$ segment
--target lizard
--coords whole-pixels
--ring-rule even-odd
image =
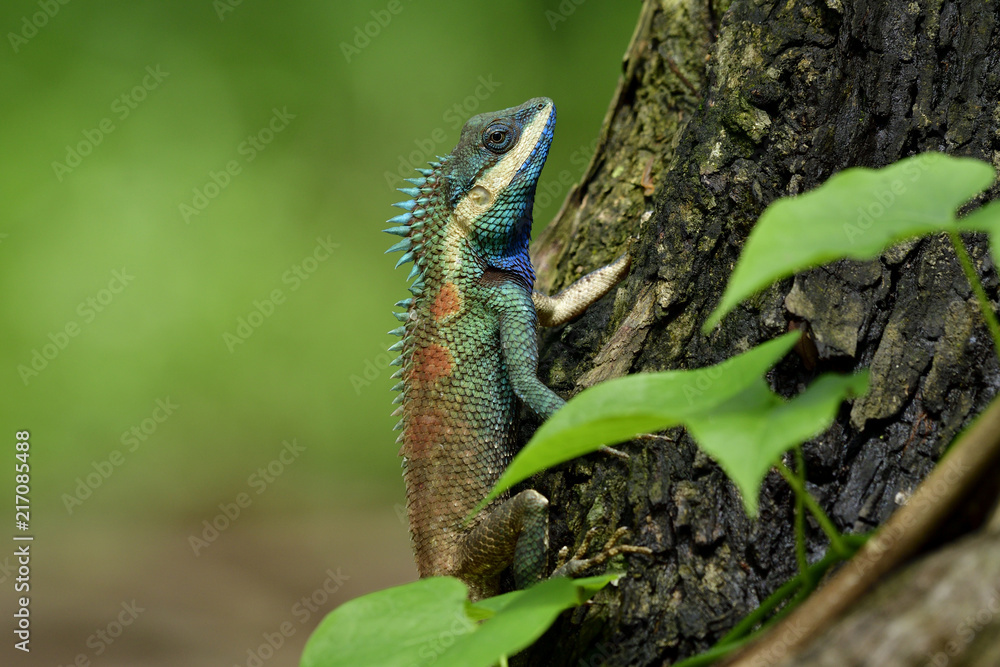
[[[403,324],[389,333],[402,338],[388,350],[400,353],[393,360],[398,422],[410,534],[419,576],[452,575],[465,582],[474,601],[500,592],[500,572],[510,565],[518,589],[544,578],[548,548],[548,499],[531,489],[498,498],[466,523],[466,518],[489,492],[516,452],[517,401],[522,401],[544,421],[566,402],[538,379],[537,325],[555,326],[574,319],[621,280],[628,272],[630,260],[627,252],[612,263],[586,275],[553,297],[532,291],[535,276],[528,251],[536,186],[552,140],[557,111],[549,98],[534,98],[518,106],[469,118],[455,148],[407,181],[413,186],[398,189],[412,199],[394,204],[405,212],[389,220],[386,232],[403,238],[385,252],[404,252],[395,267],[414,262],[409,275],[411,297],[396,303],[404,312],[394,313]],[[620,528],[599,554],[584,559],[590,534],[573,558],[559,566],[553,574],[571,576],[622,552],[650,553],[648,549],[616,544],[625,531]]]

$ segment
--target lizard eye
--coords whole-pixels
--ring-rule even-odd
[[[515,133],[510,127],[503,123],[499,122],[495,122],[490,125],[484,130],[482,138],[484,146],[493,152],[500,154],[507,152],[513,145],[515,141]]]

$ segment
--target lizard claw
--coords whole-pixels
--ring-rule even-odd
[[[585,535],[581,545],[571,559],[568,557],[569,551],[569,547],[563,546],[558,553],[559,558],[557,564],[557,570],[566,566],[568,561],[579,561],[585,556],[593,539],[596,535],[599,529],[593,526]]]
[[[618,528],[600,551],[592,557],[585,558],[591,542],[599,530],[595,527],[590,529],[585,536],[580,547],[571,560],[565,560],[569,550],[566,546],[559,550],[558,566],[551,576],[564,576],[573,577],[586,570],[604,563],[617,555],[628,553],[652,555],[652,550],[646,547],[623,544],[619,544],[620,540],[628,534],[629,530],[625,527]]]
[[[563,566],[569,559],[569,548],[566,546],[562,546],[559,550],[557,554],[557,570]]]

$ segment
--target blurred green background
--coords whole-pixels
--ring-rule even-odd
[[[382,222],[393,215],[399,176],[452,149],[465,118],[546,94],[560,110],[556,138],[540,186],[553,192],[536,205],[536,234],[557,211],[564,195],[555,177],[562,169],[581,177],[619,73],[640,3],[558,0],[499,3],[389,1],[320,3],[227,0],[161,3],[14,1],[0,5],[2,91],[0,219],[0,291],[3,425],[11,467],[15,429],[31,430],[32,653],[26,657],[4,645],[3,664],[70,664],[82,654],[94,664],[251,664],[254,651],[267,665],[296,665],[300,646],[321,615],[349,597],[413,578],[406,527],[397,514],[403,495],[386,367],[392,304],[405,296],[406,267],[394,271]],[[144,608],[113,643],[98,637],[133,598]],[[286,620],[295,629],[267,659],[259,646]],[[14,580],[0,550],[3,614],[12,606]],[[330,580],[335,575],[307,615],[293,606]],[[12,471],[0,487],[6,507],[13,508]],[[242,501],[239,516],[228,522],[218,518]],[[225,526],[214,538],[203,522]]]

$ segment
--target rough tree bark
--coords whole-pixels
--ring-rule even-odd
[[[807,323],[816,348],[815,364],[792,354],[768,376],[773,388],[786,396],[798,392],[821,371],[872,368],[870,394],[843,407],[832,429],[804,447],[811,491],[842,530],[864,531],[883,523],[931,470],[947,445],[995,396],[1000,370],[989,336],[947,237],[901,244],[873,262],[840,262],[777,284],[734,312],[706,337],[699,328],[717,302],[750,229],[770,201],[816,187],[837,171],[852,166],[879,167],[930,150],[985,159],[1000,168],[1000,0],[713,0],[647,0],[642,12],[594,160],[560,213],[534,246],[542,290],[558,289],[592,267],[612,260],[633,236],[633,270],[621,288],[578,321],[543,336],[542,378],[565,396],[621,374],[711,365],[789,330],[789,322]],[[627,445],[629,462],[594,455],[551,471],[534,484],[551,499],[553,545],[577,544],[589,526],[633,526],[632,542],[653,548],[653,558],[631,557],[617,590],[601,593],[590,606],[565,616],[525,659],[529,665],[661,665],[703,651],[795,572],[792,493],[774,472],[763,485],[759,519],[748,521],[734,487],[679,429],[669,441]],[[971,254],[992,299],[999,283],[983,239],[968,239]],[[810,525],[809,558],[821,557],[827,545],[820,530]],[[1000,568],[982,568],[979,585],[1000,592]],[[930,571],[958,571],[944,559]],[[819,659],[807,664],[868,664],[862,660],[830,663]]]

